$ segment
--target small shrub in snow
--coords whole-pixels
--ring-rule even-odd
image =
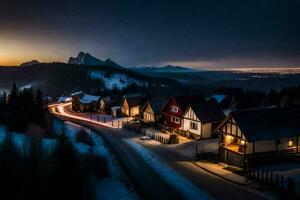
[[[76,142],[81,143],[83,143],[90,146],[94,146],[94,142],[91,136],[83,129],[82,129],[77,133],[76,138]]]
[[[179,139],[177,135],[173,134],[171,135],[170,135],[169,139],[168,144],[178,144],[179,143]]]

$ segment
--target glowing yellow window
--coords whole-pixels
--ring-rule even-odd
[[[293,145],[293,141],[294,140],[290,139],[288,141],[288,147],[292,147]]]

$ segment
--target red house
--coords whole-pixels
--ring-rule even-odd
[[[205,100],[203,98],[202,96],[174,96],[176,97],[171,97],[165,106],[162,110],[162,112],[164,119],[164,123],[166,126],[178,129],[181,129],[183,122],[183,115],[187,108],[189,104],[194,103],[199,103]]]

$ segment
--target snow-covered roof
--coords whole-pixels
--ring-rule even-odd
[[[71,93],[71,96],[76,96],[81,94],[82,92],[83,91],[79,91],[77,92]]]
[[[59,104],[60,103],[67,102],[69,101],[72,101],[72,97],[62,96],[58,99]]]
[[[81,103],[89,103],[96,102],[100,100],[101,96],[97,96],[85,94],[80,100]]]

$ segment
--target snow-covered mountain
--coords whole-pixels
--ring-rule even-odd
[[[27,62],[23,63],[20,65],[18,66],[22,67],[25,67],[35,65],[40,64],[40,62],[36,60],[34,60]]]
[[[68,64],[85,65],[90,65],[109,66],[122,67],[119,65],[115,62],[109,59],[109,58],[104,61],[93,56],[88,53],[80,52],[79,52],[78,56],[74,58],[75,57],[70,57],[68,61]]]
[[[103,81],[105,87],[110,90],[115,88],[120,90],[124,89],[130,85],[134,83],[135,84],[138,86],[148,86],[148,82],[146,81],[142,81],[136,78],[133,78],[123,73],[116,73],[108,75],[100,71],[91,71],[90,73],[90,77],[93,79],[98,79]]]

